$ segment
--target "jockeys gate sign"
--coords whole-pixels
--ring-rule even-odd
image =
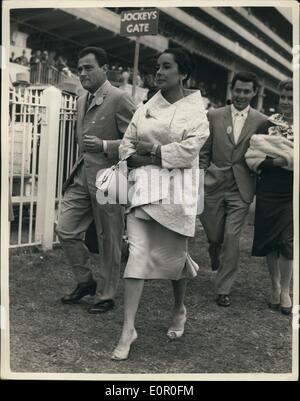
[[[121,13],[121,17],[120,36],[136,36],[153,35],[157,35],[158,31],[159,11],[156,9],[148,9],[146,10],[137,10],[125,11]]]

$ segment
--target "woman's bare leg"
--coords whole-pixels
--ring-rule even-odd
[[[281,304],[280,303],[281,284],[281,280],[280,271],[278,260],[278,257],[277,252],[271,252],[273,253],[269,253],[266,257],[269,273],[270,273],[271,283],[272,288],[271,289],[270,304],[277,305]]]
[[[124,305],[124,318],[123,327],[120,339],[118,344],[114,352],[112,357],[115,359],[122,359],[122,355],[125,360],[128,355],[132,342],[136,339],[137,335],[135,328],[135,319],[140,300],[142,293],[144,284],[144,280],[140,279],[133,279],[129,278],[125,280]]]
[[[281,278],[281,306],[287,308],[291,307],[292,303],[290,296],[290,285],[292,277],[293,267],[293,260],[288,259],[281,255],[280,256],[278,262],[280,270]]]
[[[178,280],[172,280],[173,291],[174,295],[174,305],[173,316],[171,325],[168,330],[168,337],[173,338],[179,337],[183,334],[185,321],[186,321],[186,309],[184,303],[186,289],[187,281],[186,279],[182,279]]]

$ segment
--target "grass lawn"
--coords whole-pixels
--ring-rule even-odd
[[[166,333],[171,318],[172,302],[171,284],[167,281],[147,281],[137,317],[137,329],[139,336],[127,361],[115,362],[110,360],[111,353],[116,344],[121,331],[123,312],[123,280],[120,284],[115,309],[103,315],[90,315],[86,311],[93,298],[85,298],[77,305],[62,305],[59,298],[75,286],[71,270],[68,266],[60,248],[48,252],[13,250],[10,257],[10,304],[11,370],[19,372],[109,373],[250,373],[254,372],[291,373],[292,347],[291,318],[268,309],[267,304],[270,285],[266,266],[263,258],[250,258],[253,226],[247,223],[241,238],[240,272],[232,292],[232,305],[228,308],[221,308],[216,305],[208,259],[206,239],[201,227],[197,226],[196,236],[190,243],[190,252],[200,266],[198,277],[189,283],[186,301],[188,316],[184,337],[176,341],[167,340]]]

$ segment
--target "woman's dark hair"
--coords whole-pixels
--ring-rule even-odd
[[[293,91],[293,80],[290,78],[284,80],[279,83],[278,88],[280,92],[284,90],[284,89],[288,91]]]
[[[186,78],[183,81],[185,84],[191,75],[194,69],[194,64],[191,55],[186,51],[181,48],[168,48],[159,55],[166,54],[172,54],[174,58],[174,59],[178,66],[178,70],[180,74],[186,74]]]
[[[243,71],[241,72],[237,72],[234,76],[232,80],[231,87],[231,89],[233,89],[237,80],[244,82],[252,82],[254,91],[257,89],[258,85],[258,79],[256,75],[256,74],[247,71]]]
[[[108,64],[108,59],[105,50],[99,47],[94,47],[90,46],[92,47],[87,47],[82,49],[79,53],[78,55],[78,59],[79,59],[89,54],[94,54],[95,57],[100,67],[101,67],[105,64]]]

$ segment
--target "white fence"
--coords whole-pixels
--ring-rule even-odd
[[[56,239],[54,235],[54,224],[60,211],[62,183],[68,176],[71,168],[77,157],[77,151],[74,139],[74,130],[76,114],[76,95],[61,94],[61,90],[49,86],[46,90],[29,88],[10,91],[10,116],[9,137],[10,141],[9,158],[9,169],[10,197],[14,218],[10,225],[10,247],[18,247],[42,244],[43,249],[51,249]]]

